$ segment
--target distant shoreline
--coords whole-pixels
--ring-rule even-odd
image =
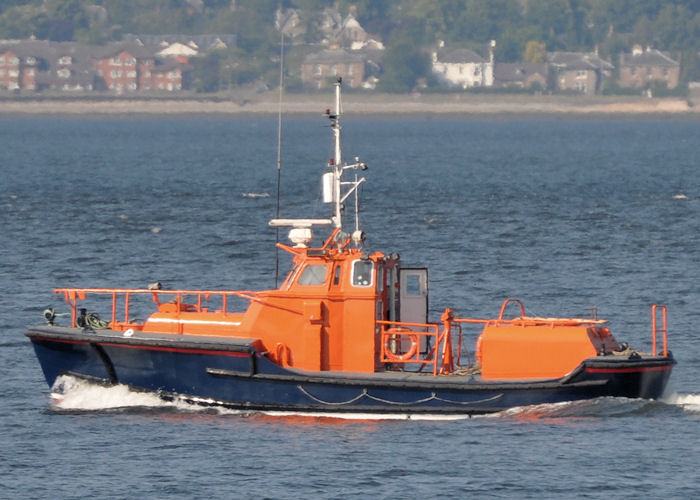
[[[344,107],[348,119],[358,115],[435,116],[460,118],[517,117],[539,116],[580,118],[589,117],[667,117],[693,119],[700,119],[700,106],[695,107],[689,99],[675,98],[613,97],[494,95],[439,94],[409,95],[347,93],[344,97]],[[38,97],[34,99],[0,99],[0,117],[29,116],[104,116],[125,117],[148,116],[258,116],[277,114],[279,95],[273,92],[255,95],[206,98],[163,98],[143,99],[123,98],[101,99],[93,98],[60,98]],[[283,114],[300,115],[316,116],[332,105],[333,99],[330,94],[286,94],[283,98]]]

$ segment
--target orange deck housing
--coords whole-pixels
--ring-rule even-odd
[[[380,365],[380,330],[375,320],[386,320],[384,307],[379,308],[377,304],[386,304],[384,276],[378,269],[385,259],[383,254],[376,253],[368,257],[357,250],[314,249],[313,255],[305,248],[292,248],[280,245],[295,255],[295,267],[279,289],[259,292],[243,292],[239,295],[251,301],[245,312],[209,311],[199,305],[187,304],[183,302],[158,302],[158,295],[169,292],[153,291],[154,299],[158,304],[158,311],[150,315],[142,325],[116,321],[110,325],[114,328],[130,328],[159,333],[241,337],[258,339],[262,348],[269,358],[281,366],[289,366],[312,371],[330,370],[371,373]],[[375,267],[368,286],[352,286],[352,264],[361,259],[373,262]],[[300,279],[307,267],[316,266],[324,271],[325,277],[312,284],[302,284]],[[383,280],[378,287],[377,280]]]
[[[503,322],[494,322],[486,325],[479,341],[482,378],[487,379],[540,379],[561,377],[571,372],[586,358],[594,357],[601,352],[610,352],[619,346],[607,327],[600,326],[601,322],[592,320],[544,319],[525,318]]]

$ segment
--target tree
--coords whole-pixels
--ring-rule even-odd
[[[532,40],[527,42],[525,49],[524,57],[523,58],[525,62],[532,63],[542,63],[546,61],[546,45],[542,42]]]
[[[661,47],[667,50],[680,50],[687,47],[688,39],[692,37],[693,27],[692,29],[693,18],[692,14],[685,6],[680,6],[666,5],[659,13],[655,23],[655,37]]]
[[[221,89],[222,83],[221,79],[224,54],[220,51],[213,51],[200,58],[193,59],[193,87],[198,92],[215,92]]]
[[[493,39],[500,39],[508,29],[522,24],[522,17],[518,3],[510,0],[467,0],[457,22],[453,26],[449,35],[459,42],[467,40],[482,43],[487,43]]]
[[[0,38],[10,39],[15,38],[26,38],[34,34],[38,36],[41,32],[45,31],[48,19],[39,6],[26,5],[5,9],[0,17]]]
[[[654,41],[654,23],[645,15],[639,18],[635,25],[633,33],[633,42],[643,45],[651,45]]]
[[[70,41],[75,40],[75,36],[77,32],[86,33],[89,28],[89,17],[81,1],[79,0],[47,0],[44,4],[44,9],[49,20],[45,34],[46,39],[58,41]]]
[[[380,90],[388,92],[408,92],[414,89],[419,78],[428,77],[430,70],[430,59],[428,55],[419,51],[416,46],[407,42],[402,42],[387,49],[384,59],[384,71],[379,84]]]
[[[497,62],[516,62],[520,61],[523,53],[523,47],[513,34],[506,33],[502,37],[498,39],[494,55]]]

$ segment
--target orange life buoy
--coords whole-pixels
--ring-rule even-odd
[[[398,361],[403,361],[408,360],[414,357],[418,351],[419,346],[418,337],[416,334],[407,334],[412,330],[405,328],[398,327],[400,328],[392,328],[387,330],[385,335],[384,354],[387,359]],[[403,353],[398,352],[401,345],[401,336],[406,336],[411,343],[409,349]]]

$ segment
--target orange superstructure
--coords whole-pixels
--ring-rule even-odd
[[[294,266],[279,289],[256,292],[210,292],[122,290],[83,290],[65,295],[67,299],[85,298],[85,293],[95,292],[124,294],[128,297],[135,294],[151,294],[159,309],[140,324],[130,321],[127,311],[125,321],[118,321],[114,312],[111,328],[141,330],[145,332],[251,338],[258,339],[270,358],[281,365],[316,371],[323,370],[358,372],[374,372],[380,365],[381,328],[377,321],[388,320],[390,312],[385,306],[388,302],[387,271],[398,265],[398,260],[389,258],[378,252],[369,256],[356,249],[347,248],[347,243],[336,243],[335,235],[321,248],[296,248],[279,245],[294,255]],[[225,310],[226,297],[232,295],[246,298],[251,302],[244,312],[232,312]],[[222,295],[224,306],[212,310],[205,305],[215,295]],[[195,294],[197,303],[186,303]],[[161,302],[166,297],[173,301]]]

